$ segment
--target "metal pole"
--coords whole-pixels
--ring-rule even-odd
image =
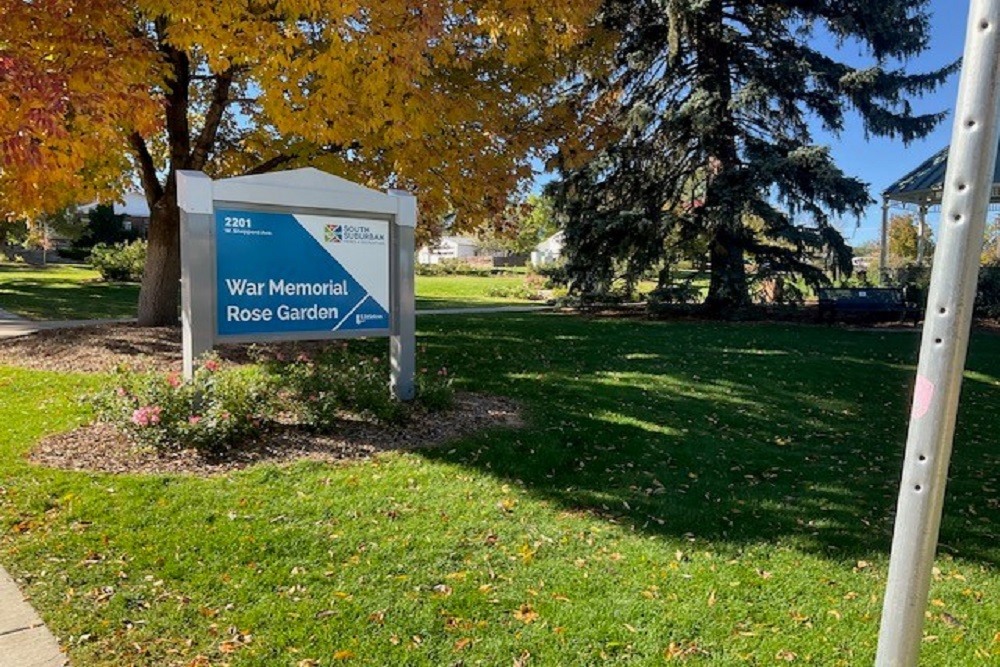
[[[394,288],[392,299],[392,330],[390,340],[390,389],[394,398],[401,401],[412,401],[416,395],[415,377],[416,359],[415,326],[415,280],[414,273],[415,229],[417,218],[417,200],[411,194],[397,190],[390,190],[390,194],[397,196],[398,208],[393,222],[395,243],[393,248]]]
[[[966,45],[942,204],[941,236],[931,281],[896,518],[876,663],[877,667],[912,667],[917,665],[934,556],[939,532],[943,501],[974,302],[980,254],[996,156],[1000,107],[1000,0],[971,0]]]
[[[884,196],[882,208],[882,216],[880,246],[879,283],[880,286],[885,286],[887,282],[888,242],[889,207],[889,198]]]
[[[212,295],[215,277],[212,273],[214,246],[212,241],[213,209],[212,180],[202,172],[181,170],[176,174],[178,204],[180,211],[182,330],[182,361],[184,378],[190,380],[200,357],[211,350],[214,344],[213,303]]]

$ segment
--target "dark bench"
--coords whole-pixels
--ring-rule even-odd
[[[818,293],[820,318],[834,319],[838,317],[851,317],[859,319],[879,319],[894,317],[904,320],[909,316],[919,317],[919,308],[908,300],[903,288],[819,288]]]

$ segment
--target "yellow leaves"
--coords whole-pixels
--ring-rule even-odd
[[[666,661],[684,661],[691,657],[701,655],[705,653],[698,645],[697,642],[671,642],[663,652],[663,656]]]
[[[521,605],[518,609],[513,612],[514,618],[526,624],[530,624],[534,622],[539,618],[539,614],[534,610],[530,604],[526,603]]]
[[[333,660],[338,661],[346,661],[356,657],[354,652],[349,650],[338,650],[332,656]]]

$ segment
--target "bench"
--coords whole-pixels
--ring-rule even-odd
[[[851,316],[860,319],[877,319],[889,317],[898,317],[902,321],[910,315],[919,318],[919,308],[907,300],[904,289],[898,288],[819,288],[818,293],[820,319]]]

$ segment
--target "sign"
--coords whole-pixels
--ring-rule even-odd
[[[389,241],[390,229],[387,221],[287,213],[275,213],[246,210],[218,209],[215,214],[216,260],[216,323],[218,337],[245,337],[258,335],[315,332],[360,331],[385,333],[390,329]]]
[[[411,400],[415,394],[414,228],[416,221],[416,200],[406,192],[373,190],[311,168],[213,181],[200,171],[177,172],[178,202],[181,213],[182,323],[184,375],[190,379],[198,359],[219,343],[292,340],[317,340],[364,336],[390,337],[390,387],[396,399]]]

